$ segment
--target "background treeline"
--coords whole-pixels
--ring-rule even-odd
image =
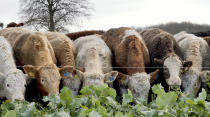
[[[184,22],[178,23],[174,22],[170,22],[165,24],[160,24],[151,26],[143,27],[134,27],[139,31],[140,31],[144,29],[151,28],[159,28],[168,32],[172,34],[175,34],[180,32],[181,31],[187,31],[189,33],[194,33],[199,32],[210,31],[210,25],[208,24],[199,24],[188,22]]]

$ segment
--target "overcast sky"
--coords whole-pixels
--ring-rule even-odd
[[[84,22],[82,27],[78,28],[73,28],[69,27],[73,31],[93,29],[95,30],[99,29],[106,30],[110,28],[125,26],[147,26],[156,24],[169,22],[173,21],[178,22],[184,21],[188,21],[201,24],[210,24],[210,17],[209,13],[210,9],[210,0],[90,0],[93,5],[95,10],[92,13],[90,20]],[[19,5],[18,0],[0,0],[0,21],[6,24],[12,21],[17,22],[21,22],[18,15],[19,9]]]

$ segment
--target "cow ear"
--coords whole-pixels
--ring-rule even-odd
[[[121,84],[121,85],[126,86],[128,85],[128,81],[129,81],[128,75],[124,74],[120,72],[118,72],[118,75],[116,80]]]
[[[114,81],[116,78],[118,74],[118,72],[116,71],[112,71],[110,72],[105,74],[104,76],[104,80],[106,83],[110,83]]]
[[[81,71],[76,69],[76,75],[75,76],[79,75],[78,76],[81,81],[82,79],[83,81],[84,75],[85,74]]]
[[[155,65],[159,66],[163,66],[163,61],[160,59],[154,58],[154,61]]]
[[[28,77],[32,78],[36,78],[37,71],[38,71],[37,67],[30,65],[24,65],[23,68],[26,74],[28,74]]]
[[[150,74],[150,83],[154,83],[159,77],[160,76],[159,73],[159,69],[157,69],[157,70],[151,73]]]
[[[183,64],[184,72],[189,70],[189,69],[192,65],[192,61],[184,61]]]
[[[72,66],[65,66],[61,68],[60,67],[59,71],[62,78],[67,78],[72,77],[72,73],[74,72],[74,67]]]
[[[210,80],[210,71],[203,71],[199,74],[199,78],[200,77],[202,82],[209,82]]]

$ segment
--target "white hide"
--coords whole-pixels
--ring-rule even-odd
[[[112,70],[112,64],[111,59],[112,57],[110,49],[108,47],[104,41],[102,40],[100,35],[90,35],[92,36],[87,36],[78,38],[74,43],[76,50],[76,54],[75,58],[76,64],[76,68],[84,72],[84,77],[82,80],[83,82],[83,86],[91,85],[92,84],[96,85],[103,84],[106,76],[114,75],[116,78],[116,71],[113,75],[109,74]]]
[[[165,59],[164,64],[163,66],[167,68],[169,71],[170,77],[167,79],[166,80],[167,84],[170,85],[179,85],[180,87],[181,83],[181,80],[179,76],[180,70],[181,66],[182,68],[182,63],[179,57],[178,59],[178,56],[172,55],[170,56],[169,57]]]
[[[1,71],[0,80],[0,96],[1,98],[6,97],[6,98],[11,100],[14,101],[15,99],[24,100],[25,88],[26,83],[25,76],[22,71],[21,71],[16,68],[15,62],[14,60],[11,46],[7,40],[6,40],[2,37],[0,37],[0,73]]]

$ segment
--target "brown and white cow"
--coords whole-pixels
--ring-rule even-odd
[[[14,40],[15,42],[13,46],[13,48],[16,60],[18,66],[23,66],[24,64],[24,70],[28,75],[31,78],[35,78],[37,82],[37,87],[41,94],[44,95],[55,94],[59,94],[59,87],[61,76],[63,76],[65,72],[65,71],[70,72],[71,72],[73,68],[69,67],[57,68],[56,64],[56,60],[53,49],[52,48],[47,38],[44,34],[37,32],[27,31],[23,31],[27,29],[18,28],[9,28],[5,31],[11,30],[9,32],[8,40]],[[15,31],[17,31],[17,30],[14,29],[18,29],[18,33],[19,32],[22,32],[16,35],[16,37],[10,36],[11,35],[16,34]],[[11,37],[14,39],[9,39]]]
[[[104,41],[102,40],[100,35],[91,35],[89,36],[81,37],[74,41],[74,45],[76,50],[75,61],[76,59],[76,68],[80,70],[76,70],[78,75],[80,79],[83,83],[83,88],[84,86],[95,85],[100,85],[106,83],[110,83],[114,81],[118,74],[118,72],[116,71],[112,71],[112,55],[110,50]]]
[[[148,48],[150,54],[151,66],[152,67],[159,67],[161,68],[160,77],[160,79],[162,75],[164,79],[163,80],[159,80],[158,82],[162,82],[163,85],[165,84],[167,86],[176,86],[176,87],[181,85],[181,76],[183,72],[183,67],[185,68],[187,67],[188,68],[192,65],[192,61],[183,61],[179,46],[178,45],[172,35],[160,29],[155,28],[153,29],[147,29],[141,32],[141,34]],[[166,80],[167,85],[164,83]]]
[[[148,99],[149,92],[150,88],[150,80],[154,79],[157,73],[157,71],[151,74],[147,74],[145,71],[145,66],[147,66],[150,64],[149,53],[144,41],[140,35],[139,36],[138,32],[131,28],[123,27],[119,28],[114,28],[107,31],[102,37],[113,53],[115,57],[114,62],[115,62],[115,66],[119,72],[119,76],[117,78],[118,83],[119,81],[120,87],[119,86],[120,94],[126,93],[125,87],[128,87],[131,91],[135,98],[140,97],[146,100]]]
[[[209,70],[210,64],[209,57],[210,59],[210,50],[208,45],[205,40],[192,34],[189,34],[185,32],[181,32],[175,35],[174,36],[178,44],[179,45],[184,56],[183,56],[185,60],[192,61],[193,65],[183,74],[182,79],[182,87],[185,93],[186,92],[188,94],[192,94],[195,96],[196,96],[201,86],[201,82],[205,82],[210,80],[210,71],[205,71],[208,70]]]
[[[75,58],[74,60],[75,49],[73,43],[64,33],[54,32],[46,32],[45,34],[50,42],[52,46],[55,53],[55,56],[57,60],[57,66],[62,66],[60,67],[69,66],[73,66],[71,67],[75,68]],[[77,78],[74,77],[74,71],[70,72],[72,73],[65,73],[66,77],[61,80],[61,83],[63,87],[65,86],[71,89],[72,93],[75,95],[77,95],[79,91],[81,83],[81,81]],[[73,68],[72,70],[74,70]]]

